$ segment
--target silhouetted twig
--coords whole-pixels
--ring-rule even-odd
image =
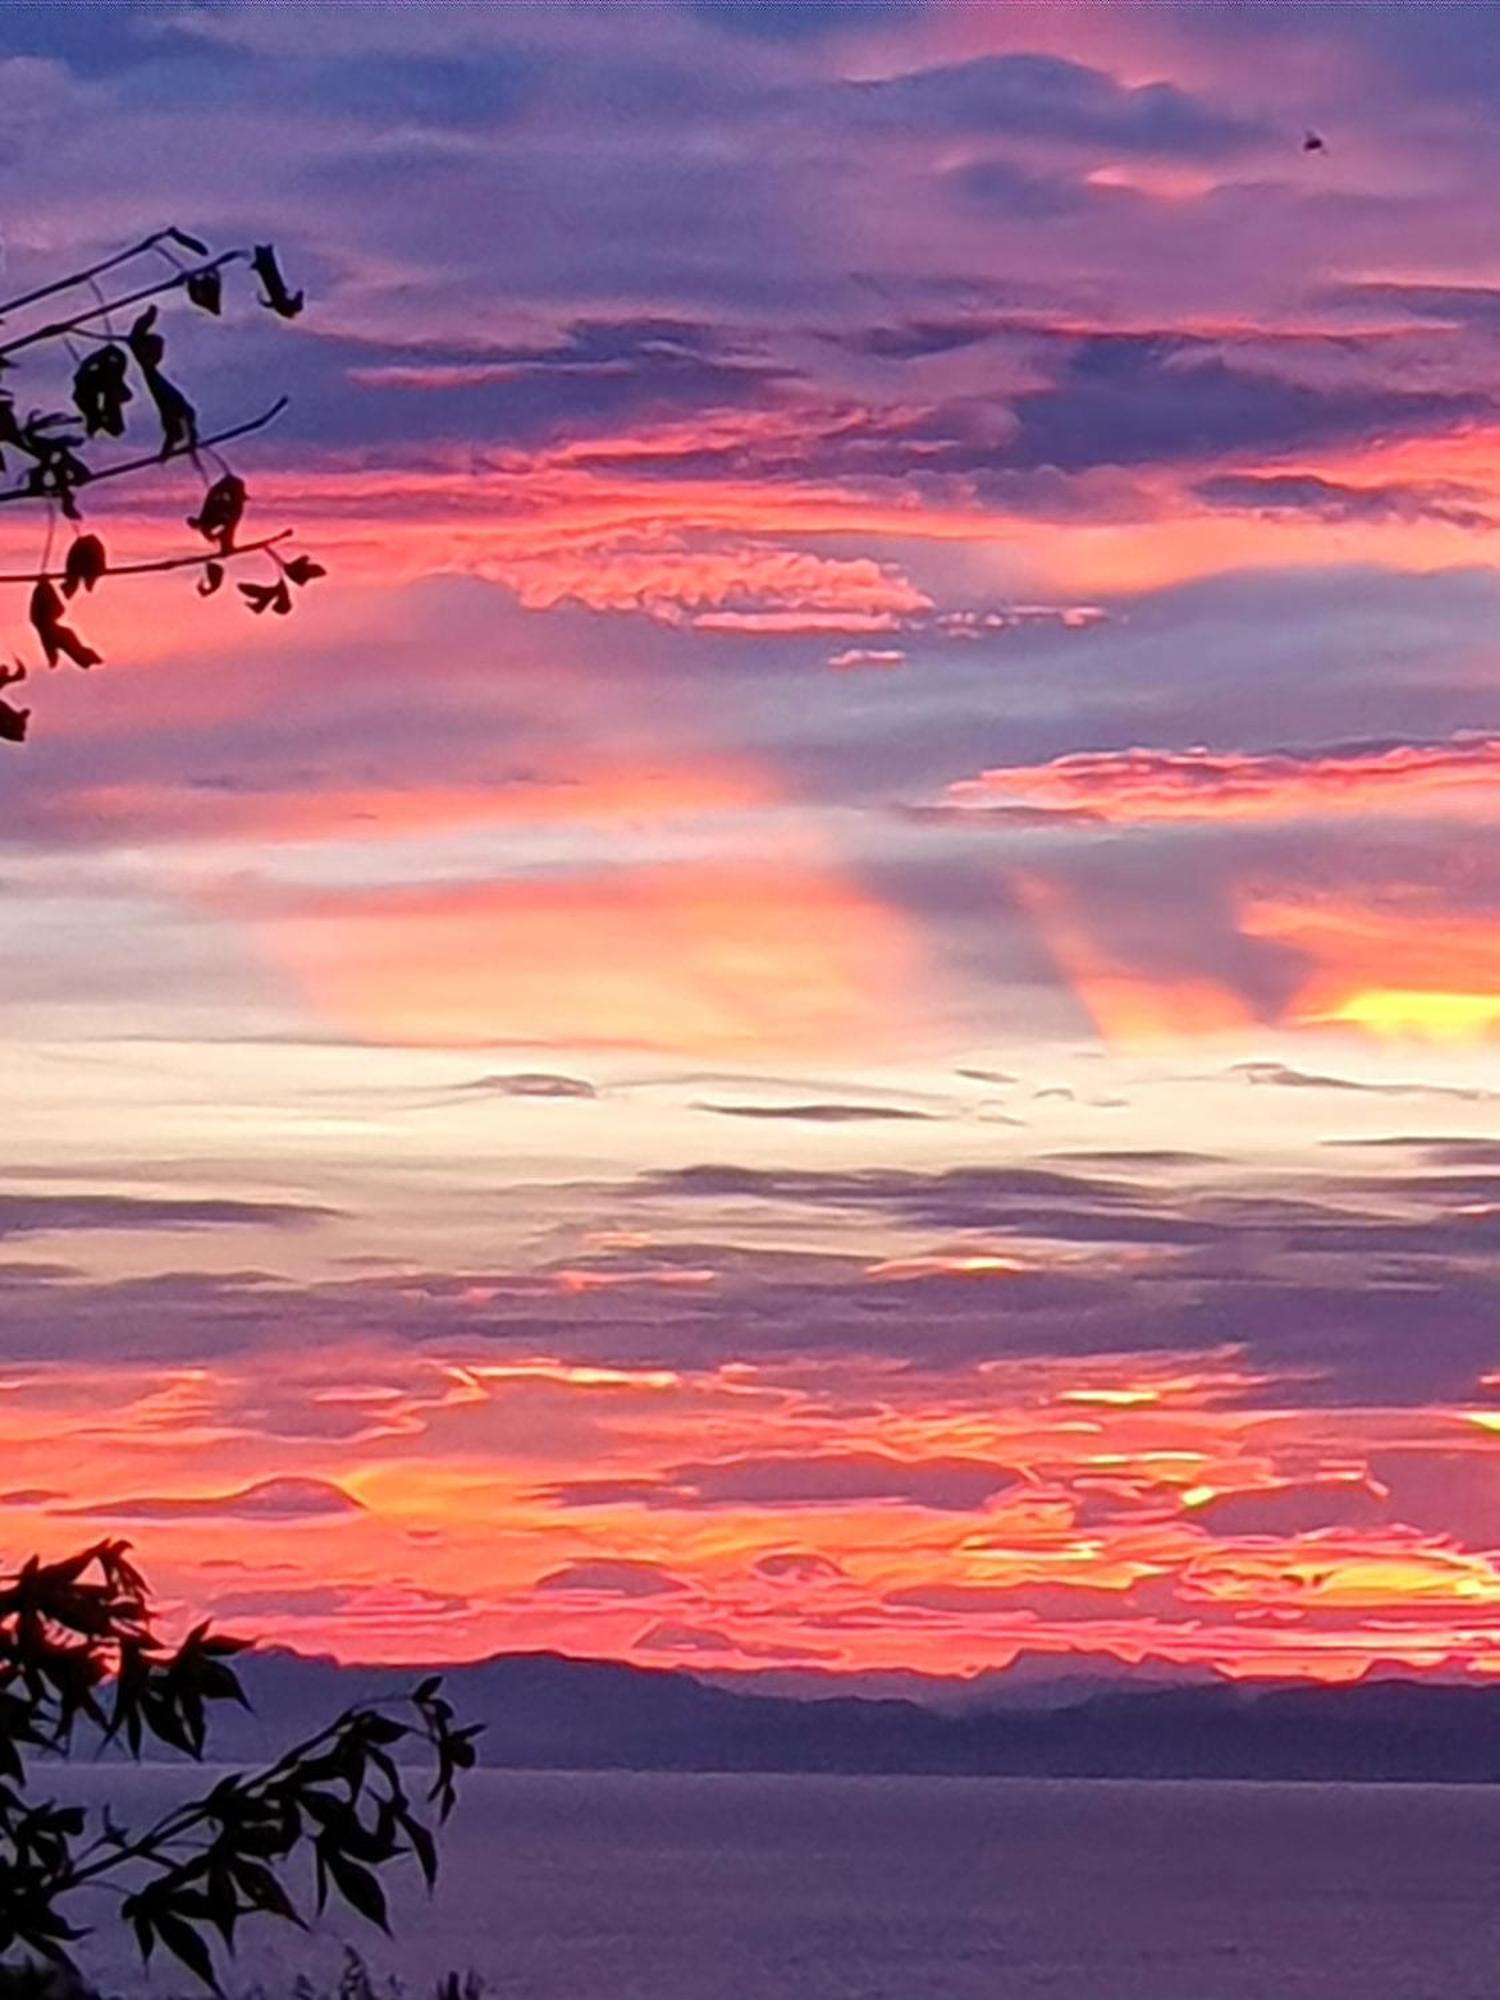
[[[214,549],[143,561],[111,564],[105,573],[111,577],[152,574],[210,565],[269,550],[290,539],[293,530],[283,529],[273,534],[239,544],[227,550]],[[69,573],[66,567],[55,567],[45,570],[22,572],[0,572],[0,585],[11,585],[66,581]]]
[[[86,482],[89,486],[149,469],[180,457],[191,456],[266,428],[289,406],[289,398],[283,395],[257,416],[207,436],[174,447],[168,451],[143,455],[92,471]],[[34,501],[38,496],[22,487],[0,491],[0,505]]]
[[[0,573],[0,585],[30,586],[28,620],[47,664],[93,668],[102,656],[71,623],[72,609],[107,578],[196,569],[200,597],[220,592],[229,562],[260,553],[275,567],[271,579],[239,582],[237,595],[253,614],[290,615],[298,592],[325,572],[306,554],[282,554],[289,530],[239,539],[249,496],[245,482],[225,461],[218,448],[262,431],[288,407],[285,395],[249,417],[203,435],[195,408],[169,369],[167,330],[159,302],[180,295],[190,307],[217,319],[224,308],[226,270],[248,266],[259,305],[285,321],[301,315],[305,294],[289,284],[271,243],[211,252],[209,245],[173,224],[85,266],[0,302],[0,319],[15,326],[0,344],[0,492],[0,507],[33,504],[47,509],[47,537],[34,567]],[[203,498],[186,523],[206,544],[202,551],[171,553],[114,565],[98,532],[76,533],[60,567],[51,556],[57,516],[78,525],[87,499],[102,483],[136,477],[184,458],[191,459],[204,483]],[[22,406],[9,386],[16,359],[65,342],[73,364],[66,406]],[[95,463],[94,441],[131,437],[143,414],[155,429],[155,449]],[[0,741],[21,743],[27,735],[31,712],[0,701]],[[171,269],[138,270],[110,295],[99,280],[145,257],[163,257]],[[13,324],[28,309],[82,290],[88,293],[39,323]],[[27,663],[18,657],[0,668],[0,688],[26,678]]]
[[[168,242],[175,242],[204,256],[208,247],[174,227],[168,227],[69,275],[48,282],[28,292],[0,302],[0,320],[51,297],[93,282],[106,273],[155,250],[163,250]]]
[[[69,318],[50,322],[0,346],[0,361],[29,348],[82,330],[98,320],[108,320],[113,314],[186,287],[190,281],[224,269],[235,262],[249,262],[248,253],[235,249],[190,269],[178,270],[151,285],[139,287],[135,291],[99,301]]]

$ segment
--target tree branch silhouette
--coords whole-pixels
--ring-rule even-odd
[[[201,438],[175,446],[168,452],[147,454],[89,471],[85,484],[96,485],[107,480],[140,473],[185,456],[191,457],[267,428],[289,407],[290,398],[283,395],[259,414]],[[34,502],[38,496],[27,490],[12,488],[0,490],[0,505]]]
[[[219,251],[173,224],[80,267],[0,302],[0,380],[0,507],[37,506],[48,515],[45,542],[36,565],[0,573],[0,585],[30,585],[29,621],[48,664],[99,665],[101,655],[65,621],[64,602],[106,578],[199,571],[198,596],[212,596],[222,585],[226,564],[260,554],[273,566],[271,581],[241,583],[238,594],[253,614],[288,615],[294,607],[294,593],[325,573],[310,557],[283,553],[292,531],[240,536],[249,494],[223,457],[222,448],[264,430],[287,409],[284,394],[254,415],[202,432],[195,407],[168,369],[161,305],[175,298],[216,319],[223,315],[226,274],[241,265],[254,275],[258,305],[288,321],[302,313],[303,294],[288,287],[272,245],[238,246]],[[187,522],[208,544],[201,554],[175,553],[113,565],[98,533],[77,535],[61,567],[50,556],[57,515],[78,527],[96,490],[110,482],[141,478],[186,458],[205,483],[202,506]],[[20,357],[36,361],[63,347],[72,366],[65,408],[34,407],[23,413],[9,381]],[[101,460],[94,441],[133,437],[145,414],[155,419],[155,447]],[[31,712],[0,699],[0,742],[26,741]],[[142,273],[107,296],[98,281],[148,258],[164,258],[169,269]],[[91,294],[33,323],[25,316],[86,289]],[[25,661],[0,669],[0,687],[26,678]],[[133,313],[123,334],[113,330]]]
[[[23,294],[0,301],[0,321],[45,299],[93,283],[102,275],[152,251],[163,251],[167,242],[173,242],[199,256],[208,256],[208,246],[174,226],[168,226],[82,269],[50,281]]]
[[[0,363],[34,346],[60,339],[71,333],[80,331],[101,319],[107,321],[116,313],[184,288],[192,281],[202,279],[237,262],[249,262],[249,253],[237,250],[225,253],[191,269],[178,270],[154,284],[143,286],[130,293],[100,301],[68,318],[50,322],[12,341],[0,343]]]
[[[231,1951],[243,1919],[265,1917],[307,1927],[288,1882],[304,1857],[312,1866],[318,1911],[333,1895],[366,1920],[385,1928],[388,1910],[380,1872],[409,1856],[430,1889],[438,1867],[435,1833],[456,1804],[458,1776],[475,1764],[478,1727],[459,1727],[434,1675],[394,1702],[359,1704],[261,1770],[222,1777],[204,1796],[172,1808],[137,1833],[117,1825],[108,1806],[96,1815],[33,1797],[30,1759],[69,1753],[81,1728],[137,1759],[152,1742],[197,1761],[205,1754],[213,1705],[246,1700],[231,1661],[245,1643],[196,1626],[174,1650],[159,1642],[147,1587],[122,1542],[105,1541],[57,1563],[31,1562],[0,1581],[0,1958],[18,1948],[44,1963],[74,1971],[72,1948],[89,1933],[74,1919],[73,1900],[84,1890],[111,1892],[146,1961],[160,1947],[217,1992],[214,1941]],[[426,1792],[413,1797],[411,1773],[426,1768]]]
[[[188,568],[198,568],[273,549],[291,537],[292,530],[284,529],[255,540],[240,543],[227,552],[190,552],[174,556],[112,565],[106,573],[112,577],[161,573]],[[0,572],[0,586],[50,581],[59,582],[66,581],[69,573],[66,568],[54,568],[27,572]]]

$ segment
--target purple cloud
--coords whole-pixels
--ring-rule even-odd
[[[691,1509],[730,1505],[839,1506],[888,1501],[932,1510],[965,1512],[980,1509],[999,1494],[1013,1487],[1020,1476],[1011,1468],[982,1460],[942,1456],[906,1462],[876,1451],[798,1457],[787,1453],[676,1466],[657,1479],[633,1481],[580,1481],[558,1487],[553,1495],[562,1505],[584,1507],[633,1500],[652,1507]]]
[[[979,56],[965,62],[856,85],[870,113],[903,133],[926,131],[951,136],[1042,138],[1057,146],[1188,159],[1219,158],[1242,151],[1266,133],[1252,121],[1214,108],[1170,83],[1124,86],[1104,70],[1050,55],[1022,53]]]
[[[808,1584],[836,1581],[845,1574],[840,1565],[828,1557],[813,1551],[786,1550],[771,1552],[757,1559],[753,1566],[755,1574],[775,1583]]]
[[[233,1492],[187,1496],[135,1496],[102,1500],[63,1511],[124,1520],[163,1521],[195,1518],[258,1521],[291,1521],[329,1518],[363,1512],[361,1504],[335,1483],[315,1478],[283,1477],[263,1480]]]
[[[55,1195],[0,1193],[0,1238],[67,1232],[139,1232],[262,1227],[276,1229],[299,1228],[335,1217],[338,1211],[320,1204],[235,1198],[178,1198],[97,1194]]]
[[[541,1576],[533,1587],[538,1593],[569,1594],[637,1599],[679,1594],[688,1587],[662,1565],[642,1560],[626,1559],[598,1559],[572,1563]]]
[[[694,1108],[721,1116],[755,1120],[834,1125],[877,1122],[930,1122],[932,1114],[916,1110],[891,1106],[832,1103],[811,1103],[788,1105],[738,1105],[703,1101]]]
[[[543,1099],[591,1100],[600,1094],[595,1086],[583,1079],[547,1072],[517,1072],[482,1076],[458,1087],[463,1094],[481,1096],[501,1096]]]

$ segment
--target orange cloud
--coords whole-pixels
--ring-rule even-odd
[[[280,843],[391,839],[474,826],[542,825],[611,826],[635,822],[659,824],[762,804],[765,789],[732,761],[698,758],[633,765],[576,759],[569,770],[486,783],[371,786],[365,789],[309,788],[223,791],[167,784],[85,787],[69,795],[69,812],[107,840],[113,832],[130,839],[253,840]]]
[[[1070,988],[1103,1040],[1116,1049],[1148,1048],[1181,1039],[1247,1029],[1255,1024],[1251,1010],[1228,985],[1203,976],[1164,977],[1158,972],[1125,963],[1100,944],[1078,912],[1067,889],[1032,872],[1012,871],[1009,880]]]
[[[1500,774],[1500,737],[1461,734],[1444,742],[1304,753],[1134,749],[1070,754],[1041,765],[999,767],[949,787],[949,798],[959,807],[979,810],[1011,803],[1108,824],[1265,820],[1396,812],[1492,818]]]
[[[889,565],[867,558],[833,558],[796,550],[747,543],[692,551],[668,546],[596,546],[573,553],[555,550],[531,559],[490,558],[481,572],[511,587],[524,607],[543,610],[567,602],[598,611],[641,611],[674,623],[689,615],[701,629],[864,631],[887,629],[902,617],[931,610],[931,600]]]
[[[897,648],[848,647],[831,656],[827,663],[831,669],[842,671],[870,668],[882,669],[897,668],[906,664],[907,656],[904,650]]]
[[[388,467],[379,476],[333,463],[312,467],[280,493],[274,475],[260,482],[268,504],[314,512],[322,524],[318,544],[335,555],[341,573],[384,584],[432,574],[473,574],[506,585],[528,609],[575,603],[599,611],[637,611],[677,623],[717,615],[808,615],[818,629],[878,630],[933,609],[933,599],[889,559],[826,553],[804,546],[812,538],[983,540],[993,531],[993,519],[978,507],[924,509],[872,498],[834,485],[726,475],[664,481],[596,452],[597,464],[579,464],[577,449],[507,457],[476,479],[471,468]],[[649,457],[650,434],[617,442],[621,458]]]
[[[1377,904],[1265,893],[1246,897],[1238,918],[1244,934],[1294,948],[1311,967],[1288,1013],[1299,1024],[1351,1026],[1383,1039],[1467,1043],[1494,1039],[1500,1032],[1500,919],[1400,898]]]
[[[1241,939],[1278,947],[1284,965],[1304,970],[1272,1014],[1263,1014],[1228,982],[1209,973],[1172,972],[1139,948],[1125,954],[1111,948],[1096,917],[1067,884],[1032,870],[1011,869],[1006,878],[1065,982],[1103,1040],[1116,1049],[1148,1048],[1186,1039],[1250,1031],[1269,1018],[1288,1028],[1348,1027],[1383,1040],[1469,1045],[1500,1040],[1500,921],[1486,913],[1443,907],[1424,894],[1393,892],[1384,900],[1359,900],[1249,886],[1238,894],[1234,923]]]
[[[374,1040],[447,1045],[533,1040],[715,1053],[824,1050],[884,1042],[905,1019],[904,999],[918,984],[912,946],[900,920],[828,866],[790,860],[777,863],[697,862],[454,886],[306,897],[260,927],[272,954],[299,977],[317,1008],[346,1028]]]
[[[714,412],[533,450],[370,465],[329,454],[289,471],[266,467],[256,479],[257,506],[267,520],[313,525],[312,539],[343,581],[389,584],[435,575],[472,574],[500,583],[531,609],[570,604],[722,629],[877,633],[934,614],[934,596],[908,568],[921,545],[968,546],[981,566],[994,556],[997,527],[1004,526],[1004,588],[1060,594],[1064,623],[1089,623],[1098,608],[1065,603],[1074,591],[1126,596],[1252,565],[1315,567],[1348,555],[1349,526],[1308,518],[1230,514],[1205,506],[1176,471],[1143,467],[1132,477],[1128,519],[1109,493],[1115,473],[1081,475],[1076,490],[1098,495],[1098,518],[1051,519],[1008,509],[958,476],[920,483],[836,471],[819,477],[807,441],[857,435],[873,414],[857,404],[790,404]],[[1414,481],[1463,478],[1480,500],[1493,490],[1494,433],[1467,432],[1323,453],[1310,475]],[[1421,516],[1360,521],[1361,546],[1390,566],[1425,571],[1451,565],[1473,538],[1461,525]],[[164,513],[177,533],[176,507],[155,514],[121,511],[106,529],[115,560],[161,553]],[[112,608],[135,594],[122,590],[89,609],[105,639],[139,621]],[[16,541],[15,562],[30,561],[35,551]],[[144,634],[145,650],[159,652],[161,635]],[[192,585],[172,578],[176,605]],[[176,620],[196,645],[195,620]],[[141,651],[122,642],[111,658]],[[873,553],[845,554],[852,540]]]
[[[186,1496],[127,1504],[153,1516],[147,1554],[156,1582],[189,1613],[213,1610],[246,1632],[363,1658],[461,1658],[508,1646],[647,1656],[641,1581],[669,1577],[686,1626],[713,1631],[726,1665],[813,1650],[832,1668],[978,1671],[1028,1652],[1210,1663],[1232,1672],[1355,1676],[1376,1659],[1500,1670],[1500,1578],[1488,1549],[1493,1448],[1466,1423],[1434,1414],[1288,1409],[1286,1385],[1270,1385],[1274,1420],[1229,1357],[1093,1359],[995,1362],[968,1376],[890,1369],[854,1358],[778,1372],[737,1363],[701,1371],[611,1368],[524,1349],[502,1360],[440,1361],[372,1341],[365,1347],[286,1349],[272,1372],[251,1357],[162,1374],[127,1364],[90,1378],[45,1365],[2,1385],[0,1423],[7,1478],[0,1505],[27,1543],[50,1555],[75,1543],[86,1514],[141,1492]],[[1381,1503],[1393,1431],[1417,1454],[1427,1497],[1460,1478],[1474,1503],[1468,1536],[1407,1527],[1400,1495]],[[664,1483],[712,1485],[712,1507],[642,1505]],[[558,1510],[547,1491],[577,1481],[615,1486],[588,1506]],[[294,1531],[247,1540],[241,1515],[294,1517]]]

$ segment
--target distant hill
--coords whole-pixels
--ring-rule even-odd
[[[730,1670],[697,1663],[690,1670],[696,1679],[737,1693],[815,1699],[843,1696],[906,1700],[951,1714],[986,1709],[1075,1706],[1096,1693],[1232,1686],[1236,1684],[1212,1668],[1155,1661],[1129,1666],[1109,1656],[1023,1654],[1008,1666],[968,1675],[941,1675],[910,1669],[870,1670],[852,1673],[805,1667]]]
[[[1500,1689],[1382,1679],[1349,1687],[1197,1685],[1109,1689],[1060,1705],[943,1710],[908,1700],[826,1695],[813,1699],[734,1691],[679,1672],[544,1654],[511,1654],[444,1670],[450,1694],[466,1720],[484,1721],[483,1762],[509,1768],[601,1769],[1354,1781],[1500,1781]],[[261,1757],[312,1730],[349,1702],[397,1692],[429,1670],[357,1667],[271,1650],[243,1663],[255,1714],[225,1716],[215,1736],[215,1754],[235,1760]]]

